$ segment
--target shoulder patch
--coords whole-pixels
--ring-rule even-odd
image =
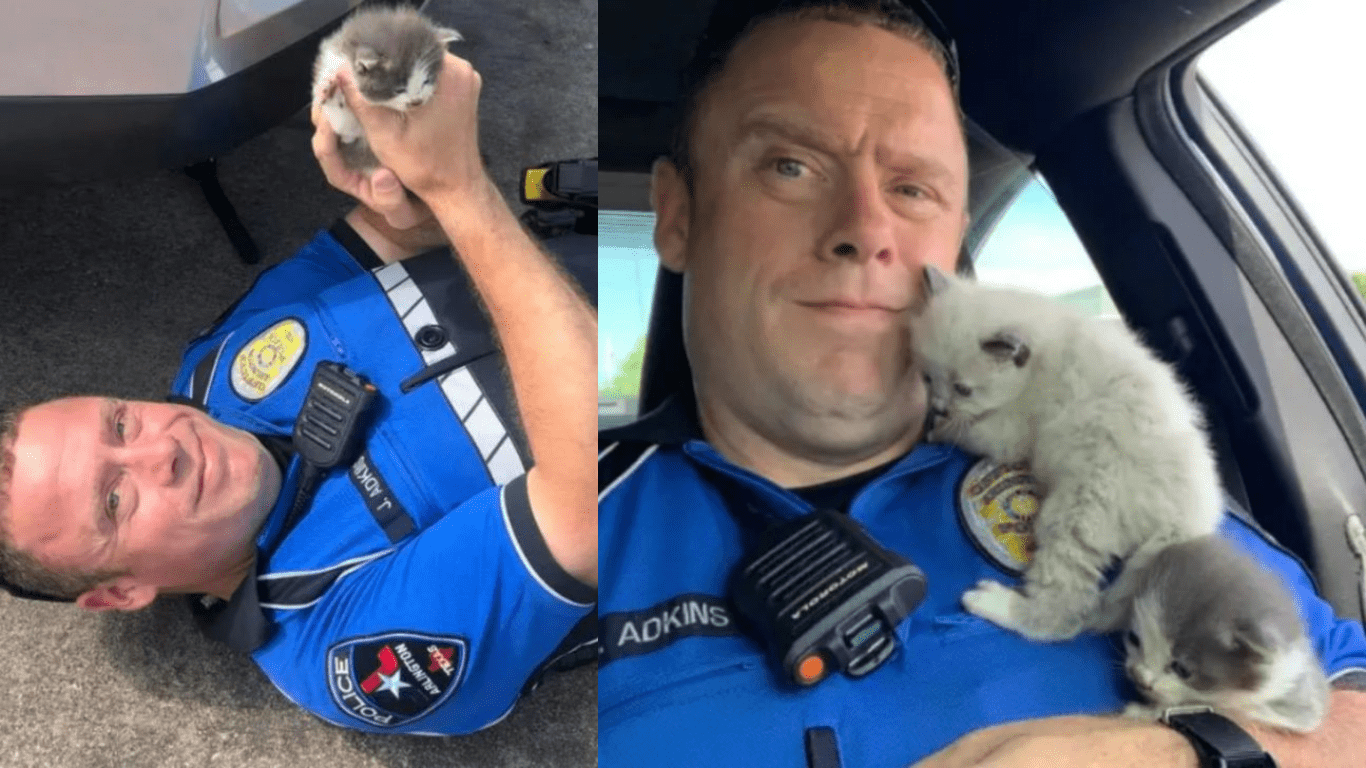
[[[958,494],[959,519],[965,532],[983,555],[999,568],[1013,576],[1020,576],[1031,561],[1034,548],[1033,519],[1040,506],[1041,494],[1038,481],[1030,474],[1026,463],[999,464],[983,458],[972,466],[962,479]]]
[[[245,400],[253,402],[261,400],[275,391],[292,374],[307,349],[307,332],[303,323],[296,318],[287,318],[276,323],[263,331],[239,349],[233,362],[230,375],[231,384],[235,393]]]
[[[327,671],[329,690],[338,707],[352,717],[380,728],[395,727],[421,718],[449,699],[462,682],[467,658],[467,643],[464,638],[453,636],[437,636],[406,632],[393,632],[345,640],[332,646],[327,653]]]

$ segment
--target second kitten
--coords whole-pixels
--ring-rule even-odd
[[[1216,535],[1169,546],[1145,567],[1132,602],[1107,606],[1101,629],[1125,629],[1126,669],[1136,688],[1152,705],[1130,705],[1125,714],[1154,719],[1167,707],[1196,704],[1293,732],[1311,732],[1323,721],[1328,707],[1329,684],[1305,632],[1294,601],[1278,578]]]

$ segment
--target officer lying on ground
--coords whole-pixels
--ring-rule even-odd
[[[171,404],[77,397],[43,403],[11,415],[0,439],[0,569],[17,594],[71,600],[87,610],[140,610],[161,593],[193,593],[197,616],[209,634],[247,652],[291,699],[335,724],[379,732],[467,733],[501,718],[544,667],[592,639],[596,576],[596,508],[592,451],[596,317],[579,293],[523,231],[481,166],[477,144],[478,75],[466,61],[448,55],[433,100],[398,121],[393,113],[362,104],[348,81],[346,92],[386,170],[369,181],[345,171],[325,121],[316,120],[315,151],[329,181],[366,204],[262,277],[249,292],[187,350]],[[290,441],[308,394],[309,431]],[[422,252],[450,238],[467,278],[446,249]],[[354,451],[344,445],[348,421],[358,421]],[[396,178],[427,203],[410,204]],[[492,318],[492,328],[480,310],[469,281]]]
[[[914,20],[893,21],[887,12],[789,8],[714,47],[716,68],[691,91],[680,141],[653,173],[654,243],[664,266],[683,275],[683,328],[693,385],[635,424],[603,433],[600,458],[602,573],[599,693],[601,766],[893,766],[915,761],[968,734],[924,765],[1195,766],[1195,751],[1181,734],[1158,723],[1119,718],[1124,673],[1110,638],[1087,634],[1065,643],[1037,644],[964,613],[958,597],[980,578],[1000,579],[1005,547],[972,531],[957,493],[974,460],[947,446],[919,444],[926,400],[920,374],[910,366],[903,321],[926,265],[953,270],[967,224],[967,159],[959,113],[942,46]],[[816,507],[842,509],[881,543],[923,568],[931,587],[914,620],[900,624],[898,654],[858,681],[837,674],[804,691],[783,684],[730,612],[730,577],[747,549],[758,545],[756,514],[792,518]],[[1229,517],[1223,532],[1287,580],[1300,602],[1326,670],[1341,690],[1366,679],[1366,640],[1358,623],[1335,619],[1301,567],[1245,523]],[[1336,690],[1327,722],[1310,736],[1290,736],[1246,726],[1283,767],[1366,765],[1366,745],[1351,734],[1366,732],[1366,692]]]

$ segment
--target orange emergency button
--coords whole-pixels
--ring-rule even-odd
[[[799,661],[796,667],[798,682],[803,685],[812,685],[820,681],[827,673],[826,664],[821,654],[817,652],[806,656]]]

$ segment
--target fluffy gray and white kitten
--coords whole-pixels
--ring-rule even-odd
[[[322,105],[322,112],[338,137],[340,154],[349,167],[369,173],[379,165],[354,114],[347,106],[339,89],[332,89],[335,76],[340,69],[351,69],[358,91],[371,103],[402,111],[421,104],[431,97],[448,43],[463,39],[455,30],[439,27],[410,7],[374,8],[357,12],[321,43],[314,70],[313,101]]]
[[[1149,704],[1133,704],[1124,711],[1129,716],[1156,719],[1166,707],[1197,704],[1298,733],[1314,730],[1324,719],[1329,701],[1329,684],[1303,626],[1294,601],[1278,578],[1217,536],[1208,536],[1170,546],[1155,556],[1139,575],[1133,599],[1107,603],[1098,629],[1126,630],[1126,671]]]
[[[927,299],[909,321],[914,359],[927,380],[930,423],[927,439],[950,442],[999,462],[1028,462],[1044,493],[1033,523],[1035,549],[1019,590],[985,579],[962,596],[967,611],[1038,641],[1069,639],[1088,627],[1099,607],[1102,575],[1117,559],[1128,564],[1111,588],[1121,594],[1130,590],[1138,568],[1167,545],[1214,532],[1222,515],[1222,498],[1215,465],[1197,406],[1168,365],[1160,361],[1123,324],[1089,318],[1040,294],[949,277],[931,267],[926,270]]]

